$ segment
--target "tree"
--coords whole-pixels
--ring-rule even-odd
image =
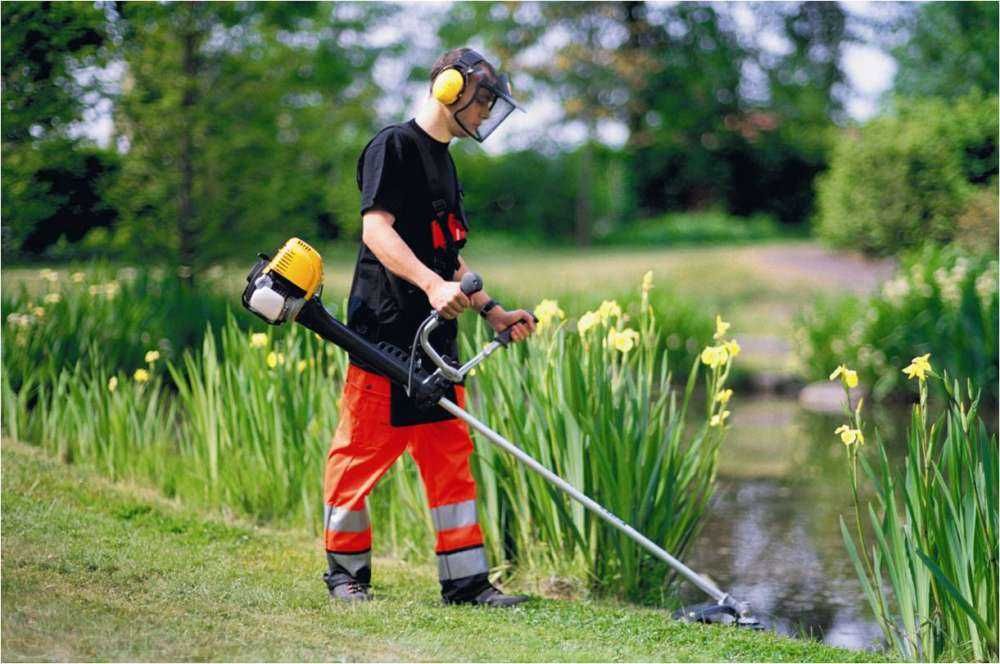
[[[893,50],[898,65],[893,92],[901,96],[914,97],[936,96],[952,99],[962,96],[974,88],[989,94],[998,94],[998,40],[1000,36],[998,3],[994,1],[981,2],[931,2],[921,5],[904,17],[901,28],[910,35],[907,41]]]
[[[106,183],[115,171],[117,162],[113,153],[90,146],[72,134],[71,129],[101,89],[81,75],[81,71],[106,64],[108,40],[105,15],[98,7],[81,3],[18,2],[0,5],[2,21],[2,75],[3,95],[2,118],[3,173],[2,204],[4,252],[39,253],[64,235],[74,241],[95,226],[112,224],[116,216],[103,195]]]
[[[314,3],[179,3],[173,4],[127,3],[121,16],[128,76],[116,113],[116,128],[128,147],[116,196],[125,217],[115,237],[119,245],[143,251],[161,251],[178,260],[187,274],[222,256],[277,244],[293,233],[334,235],[355,223],[354,160],[374,123],[373,110],[377,88],[368,74],[378,52],[364,44],[369,22],[392,11],[387,6]]]

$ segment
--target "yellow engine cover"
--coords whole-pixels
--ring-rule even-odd
[[[323,267],[321,257],[317,251],[308,244],[297,237],[293,237],[286,241],[268,265],[264,273],[274,271],[305,291],[305,299],[309,300],[323,283]]]

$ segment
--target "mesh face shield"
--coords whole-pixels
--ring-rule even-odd
[[[515,109],[525,112],[512,98],[509,80],[506,75],[495,76],[484,68],[477,68],[468,74],[467,86],[474,88],[474,93],[466,104],[453,113],[454,117],[461,128],[471,137],[481,144]]]

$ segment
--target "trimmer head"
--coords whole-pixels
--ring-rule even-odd
[[[687,622],[698,622],[708,624],[732,625],[757,631],[766,629],[765,625],[758,619],[751,614],[748,608],[744,607],[742,611],[727,603],[708,602],[680,608],[673,613],[673,618]]]

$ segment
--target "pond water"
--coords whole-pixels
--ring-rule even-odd
[[[853,508],[844,446],[832,431],[845,420],[844,415],[820,415],[803,410],[795,398],[744,398],[733,404],[732,427],[720,451],[718,487],[708,519],[684,561],[698,572],[707,575],[724,590],[745,601],[779,633],[814,638],[828,644],[856,649],[879,648],[882,643],[881,633],[870,612],[841,537],[839,518],[842,514],[853,532]],[[876,421],[885,441],[891,441],[890,456],[901,461],[908,408],[868,411],[867,419]],[[701,602],[707,599],[686,584],[682,594],[686,602]]]

